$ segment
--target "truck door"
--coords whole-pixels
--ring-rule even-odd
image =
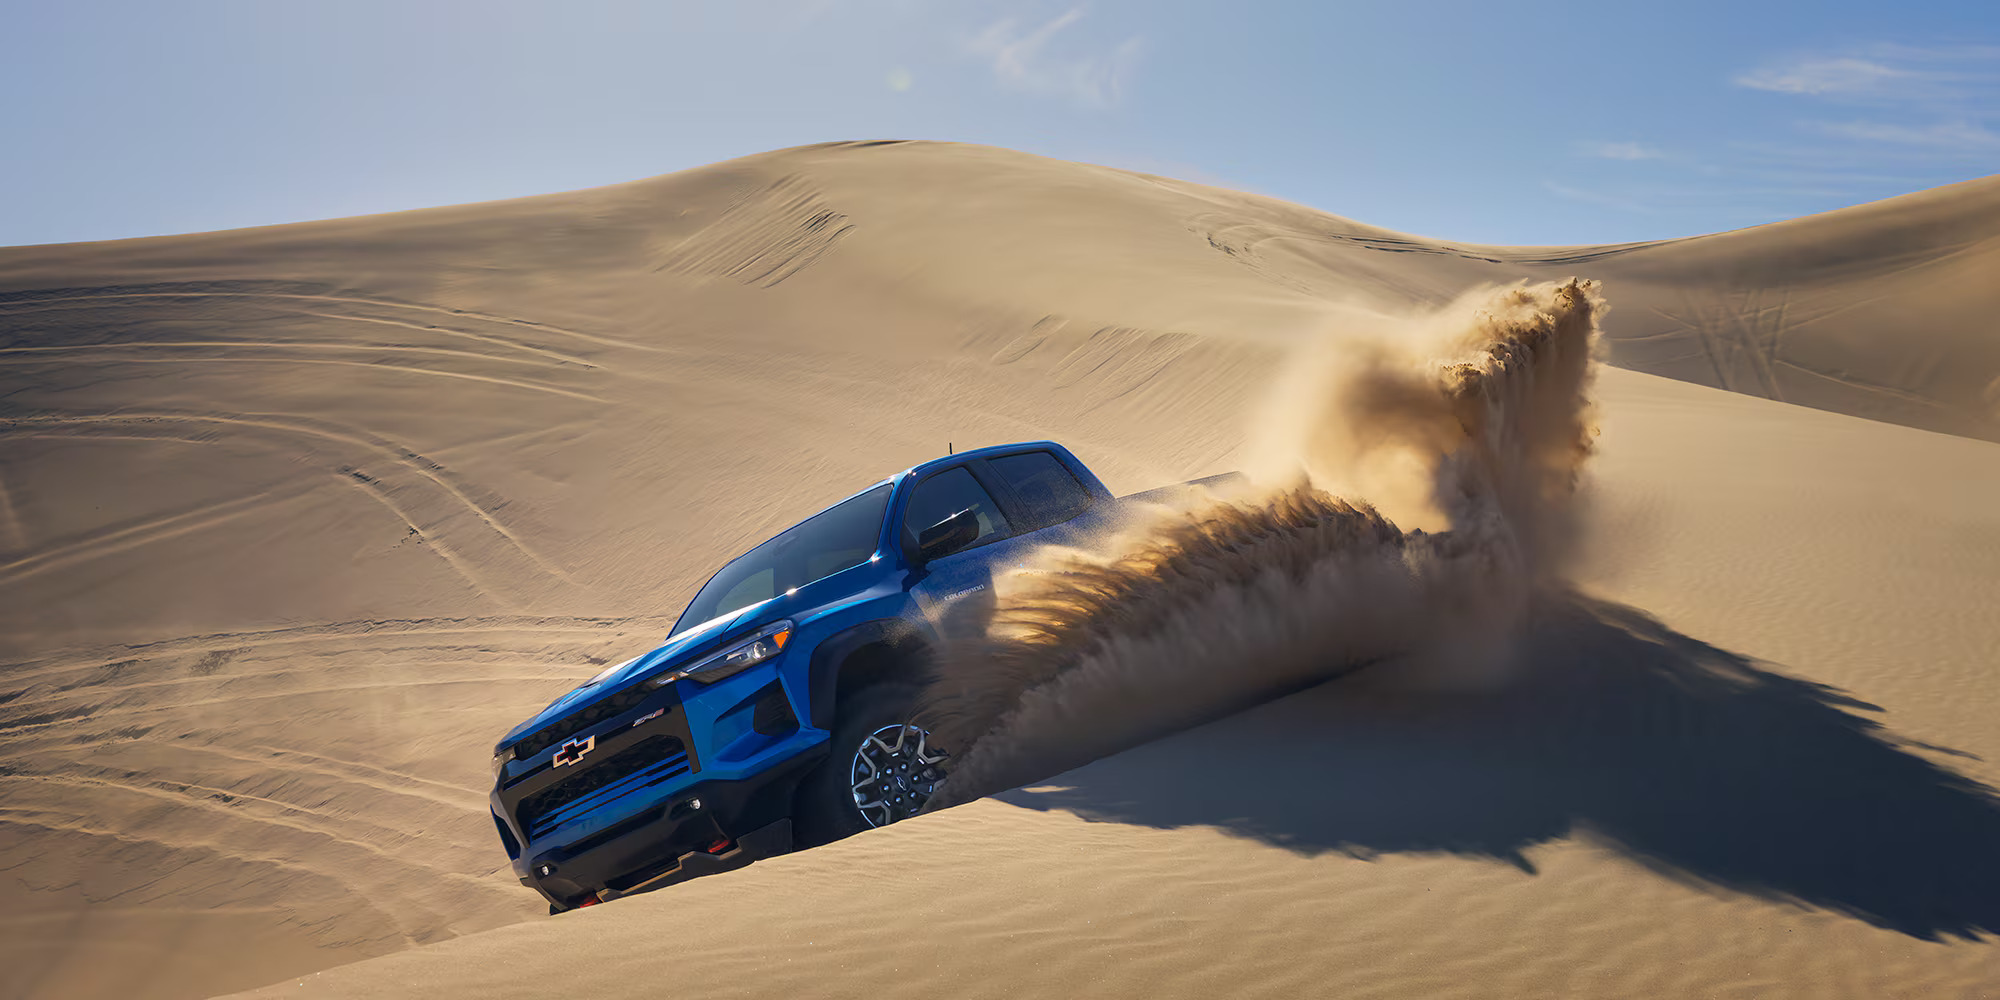
[[[921,531],[962,511],[971,511],[978,522],[979,534],[958,550],[932,559],[910,591],[917,604],[944,638],[956,638],[982,631],[993,610],[992,569],[1014,555],[1013,550],[1030,539],[1019,537],[989,490],[966,465],[958,465],[933,473],[916,485],[906,508],[900,534],[905,553],[916,554]]]

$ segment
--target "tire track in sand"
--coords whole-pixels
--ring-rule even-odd
[[[29,548],[27,536],[13,504],[10,493],[6,486],[4,476],[0,476],[0,544],[4,544],[9,551],[19,551]]]
[[[308,417],[272,414],[238,414],[158,411],[134,413],[86,413],[0,417],[0,433],[13,428],[30,433],[59,434],[74,428],[86,437],[91,429],[128,425],[144,427],[190,424],[234,431],[268,432],[317,439],[355,447],[386,459],[429,482],[473,515],[479,522],[499,535],[543,573],[563,582],[574,584],[572,576],[535,551],[499,520],[495,512],[478,502],[445,477],[445,467],[399,442],[357,427]],[[202,438],[191,438],[198,443],[208,443]]]
[[[112,355],[111,360],[121,360],[118,352],[147,353],[161,351],[246,348],[251,349],[319,351],[337,353],[412,353],[559,370],[575,367],[596,368],[585,363],[569,363],[552,359],[520,357],[449,348],[376,343],[232,339],[164,341],[112,341],[76,344],[13,346],[0,347],[0,354],[29,358],[49,355],[82,356],[87,360],[98,360],[97,355]]]
[[[0,292],[0,311],[11,311],[14,307],[70,302],[208,298],[269,299],[362,305],[422,312],[517,327],[612,347],[656,353],[671,353],[673,349],[594,334],[544,322],[433,304],[359,295],[330,293],[322,286],[272,281],[215,280],[124,285],[63,287]]]
[[[350,471],[340,478],[388,510],[404,524],[423,547],[437,555],[477,592],[500,604],[504,610],[518,610],[517,606],[490,587],[471,566],[455,553],[443,539],[430,534],[392,500],[376,481],[357,471]]]
[[[0,586],[5,586],[53,568],[134,549],[148,544],[215,527],[270,508],[313,492],[313,487],[295,487],[285,490],[269,491],[156,518],[75,541],[54,545],[22,557],[0,564]]]
[[[48,810],[29,812],[11,807],[0,807],[0,822],[43,829],[59,835],[97,837],[127,845],[150,846],[174,853],[200,853],[232,865],[261,866],[338,886],[344,899],[343,904],[376,914],[380,924],[388,928],[410,948],[424,943],[405,919],[413,914],[405,907],[418,901],[405,898],[384,901],[380,885],[365,884],[360,876],[302,862],[286,854],[203,841],[139,834],[94,823],[87,816],[67,820]],[[177,873],[166,870],[153,879],[123,888],[103,898],[115,899],[133,895]]]
[[[323,358],[240,357],[223,355],[204,355],[198,357],[182,358],[133,356],[114,359],[99,359],[98,364],[184,364],[239,363],[340,366],[467,380],[553,394],[600,404],[609,403],[602,397],[545,384],[492,376],[407,365],[398,365],[380,361],[370,362]],[[31,358],[0,359],[0,364],[68,364],[64,360]]]
[[[82,721],[112,718],[129,718],[167,711],[293,698],[305,698],[357,692],[371,692],[474,684],[489,686],[499,682],[491,677],[463,677],[379,682],[364,684],[335,685],[256,694],[242,694],[153,705],[119,707],[96,711],[85,709],[72,714],[11,725],[0,725],[0,736],[10,736],[61,725],[75,725]],[[524,677],[505,680],[535,683],[573,681],[577,679],[574,675],[562,674],[536,678]]]
[[[324,666],[312,666],[253,671],[235,671],[210,675],[176,676],[120,683],[81,683],[54,688],[42,695],[31,699],[20,693],[6,703],[8,712],[12,714],[52,708],[87,697],[102,701],[143,692],[169,691],[194,685],[234,685],[303,676],[318,676],[324,672]],[[552,679],[548,673],[528,674],[495,672],[489,668],[503,665],[490,662],[475,664],[484,669],[476,675],[464,675],[465,680],[482,680],[497,684],[546,681]],[[398,656],[394,661],[401,666],[435,665],[440,663],[460,664],[465,661],[421,661]],[[559,663],[524,661],[517,665],[545,670],[552,666],[564,666]]]
[[[618,639],[636,631],[662,637],[674,619],[657,617],[547,617],[510,615],[456,618],[364,619],[257,630],[207,633],[139,643],[121,644],[61,652],[42,658],[0,666],[0,676],[12,681],[33,680],[79,670],[97,669],[138,656],[153,657],[295,643],[328,644],[359,640],[374,641],[387,636],[489,635],[515,633],[539,637],[551,633],[595,633],[606,639]]]
[[[307,806],[241,791],[166,779],[123,781],[105,777],[39,772],[0,773],[0,782],[26,782],[81,789],[102,789],[163,800],[183,808],[194,808],[244,822],[276,827],[339,842],[406,868],[422,867],[393,852],[302,816],[371,828],[392,836],[406,835],[407,831],[355,817],[343,817]],[[458,872],[433,872],[449,880],[478,881],[477,877]],[[280,816],[260,815],[237,803],[247,803],[275,810]]]
[[[180,753],[210,756],[261,767],[269,767],[274,759],[285,763],[281,772],[310,774],[384,794],[418,799],[458,809],[475,811],[488,805],[486,794],[476,789],[372,765],[337,760],[295,749],[282,749],[253,745],[239,751],[219,744],[196,744],[177,742],[162,745]],[[106,739],[81,740],[61,743],[58,748],[65,751],[92,751],[125,744],[143,742],[144,738],[114,737]],[[439,790],[431,791],[411,786],[425,786]],[[264,750],[264,755],[249,751]]]

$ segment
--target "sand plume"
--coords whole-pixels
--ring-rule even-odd
[[[1427,685],[1490,681],[1533,595],[1559,575],[1573,492],[1592,438],[1586,392],[1601,303],[1591,282],[1572,281],[1476,292],[1437,312],[1343,339],[1344,366],[1295,365],[1263,419],[1253,470],[1263,485],[1178,510],[1159,509],[1088,549],[1045,549],[1027,568],[996,581],[999,606],[989,634],[946,650],[930,698],[942,739],[963,749],[937,804],[944,807],[1046,776],[1156,736],[1373,662],[1394,658],[1395,674]],[[1357,481],[1383,488],[1393,504],[1343,499],[1323,487]],[[1387,509],[1442,530],[1407,530],[1384,514]]]

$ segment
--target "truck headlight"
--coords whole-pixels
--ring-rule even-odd
[[[501,776],[507,764],[515,759],[514,747],[509,747],[493,755],[492,762],[493,773],[496,780]]]
[[[779,621],[761,630],[753,636],[709,656],[687,667],[658,676],[647,682],[649,687],[656,689],[683,678],[703,683],[714,683],[775,657],[785,648],[794,629],[791,621]]]

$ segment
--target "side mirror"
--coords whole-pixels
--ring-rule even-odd
[[[970,544],[979,537],[979,526],[976,512],[969,508],[953,514],[921,531],[918,540],[918,562],[926,563],[957,551]]]

